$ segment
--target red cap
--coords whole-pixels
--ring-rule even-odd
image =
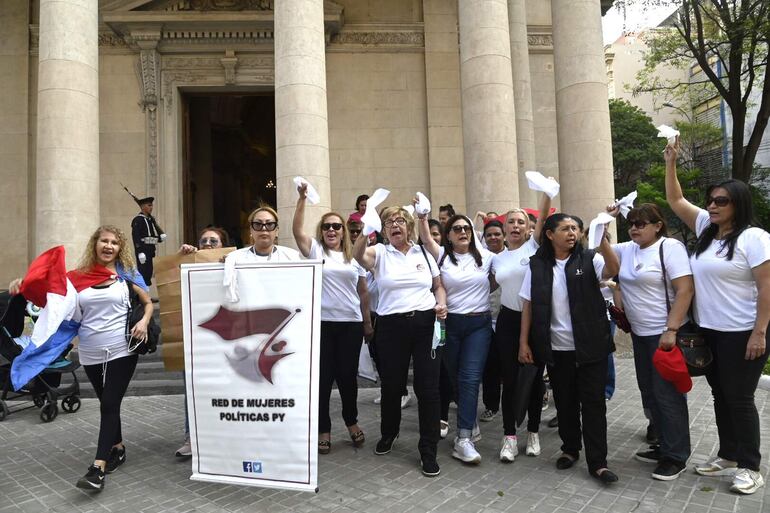
[[[662,378],[673,383],[677,390],[681,393],[688,393],[692,388],[692,380],[689,374],[685,360],[680,348],[676,346],[671,350],[666,352],[660,348],[656,350],[653,356],[653,364]]]

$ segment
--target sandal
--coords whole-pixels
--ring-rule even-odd
[[[318,443],[318,448],[319,454],[329,454],[331,449],[331,444],[330,440],[319,440]]]
[[[358,448],[363,446],[365,442],[365,437],[364,432],[360,430],[353,433],[349,433],[354,446]]]

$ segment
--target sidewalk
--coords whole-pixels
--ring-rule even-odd
[[[359,396],[360,424],[368,439],[362,450],[352,448],[341,420],[339,398],[332,395],[333,442],[331,455],[319,457],[319,494],[230,486],[189,481],[190,462],[177,462],[172,454],[182,442],[183,409],[182,396],[126,397],[123,408],[123,432],[127,446],[127,463],[108,478],[103,492],[91,495],[73,487],[93,459],[98,430],[98,401],[86,398],[79,413],[61,415],[51,423],[42,424],[35,410],[11,414],[0,426],[0,513],[73,512],[361,512],[532,512],[693,513],[720,512],[759,513],[770,510],[770,485],[751,497],[730,494],[728,478],[704,478],[689,470],[673,482],[658,482],[648,477],[654,466],[633,460],[633,452],[646,447],[642,439],[647,422],[643,417],[631,359],[618,359],[618,392],[608,404],[609,466],[621,477],[618,484],[606,488],[589,477],[583,460],[573,469],[558,472],[554,466],[560,444],[556,430],[544,426],[555,412],[552,404],[543,414],[540,458],[523,456],[524,432],[519,443],[522,453],[513,464],[505,465],[497,460],[502,427],[500,416],[481,426],[484,438],[476,445],[485,460],[478,466],[466,466],[450,457],[453,433],[439,445],[440,476],[432,479],[421,476],[417,458],[417,408],[415,404],[403,411],[401,435],[391,455],[375,456],[372,451],[379,433],[379,407],[371,403],[378,390],[362,389]],[[705,379],[699,377],[689,398],[693,455],[690,463],[704,461],[715,451],[717,440],[711,397]],[[762,425],[763,473],[767,482],[770,459],[770,393],[758,390],[756,399]]]

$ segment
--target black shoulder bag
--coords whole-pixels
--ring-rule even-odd
[[[137,354],[142,355],[156,352],[160,333],[160,328],[155,322],[153,317],[150,318],[147,327],[147,340],[141,340],[131,336],[131,332],[133,328],[144,316],[144,305],[142,304],[139,296],[133,288],[134,283],[127,281],[128,292],[129,296],[129,307],[127,315],[126,332],[126,338],[128,345],[128,351],[133,354]]]
[[[690,329],[691,330],[678,331],[676,335],[676,341],[677,345],[682,351],[690,376],[695,377],[704,375],[708,373],[713,363],[713,355],[702,334],[698,333],[696,330]],[[671,309],[668,293],[667,280],[667,273],[664,261],[663,252],[664,241],[661,241],[659,252],[667,311],[668,314]],[[693,319],[691,308],[688,315]],[[685,327],[691,326],[688,322]]]

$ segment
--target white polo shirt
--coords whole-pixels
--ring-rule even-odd
[[[375,244],[375,263],[372,270],[378,286],[379,296],[376,312],[379,316],[414,311],[432,310],[436,304],[434,296],[431,291],[433,278],[440,276],[436,261],[428,251],[412,242],[410,248],[405,255],[389,244]]]
[[[735,332],[752,330],[756,319],[758,293],[752,270],[770,259],[770,234],[761,228],[751,227],[744,230],[737,238],[732,260],[726,260],[727,247],[722,248],[722,240],[714,240],[708,248],[698,256],[693,255],[690,260],[695,287],[695,319],[701,327],[726,332]],[[696,220],[696,235],[699,235],[711,225],[707,210],[701,210]]]
[[[440,269],[443,284],[447,294],[447,313],[460,314],[475,313],[489,311],[489,295],[490,291],[489,276],[493,254],[487,250],[479,247],[479,252],[481,256],[481,265],[479,266],[470,252],[463,254],[455,254],[457,261],[457,265],[453,264],[448,255],[444,258],[445,248],[440,246],[439,261],[442,261]]]
[[[491,269],[502,291],[501,296],[501,304],[509,309],[521,312],[523,307],[522,300],[519,295],[524,277],[529,267],[529,258],[535,254],[539,246],[532,236],[516,250],[505,250],[493,256]]]
[[[321,320],[337,322],[360,322],[362,319],[360,307],[360,298],[357,291],[358,279],[366,276],[366,271],[355,259],[351,259],[347,264],[344,260],[344,254],[340,251],[330,251],[326,252],[316,239],[312,239],[309,255],[310,259],[320,259],[324,261],[323,268],[321,310]]]

